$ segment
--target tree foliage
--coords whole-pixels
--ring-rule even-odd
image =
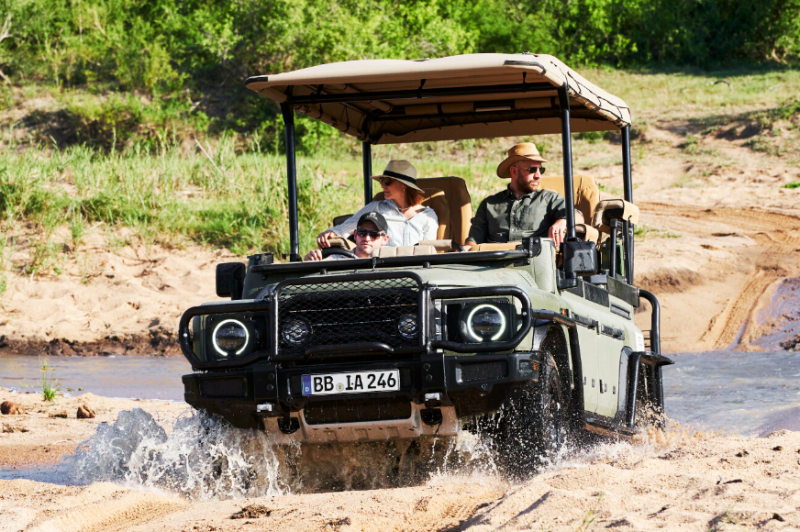
[[[198,119],[212,128],[261,131],[263,140],[275,139],[275,109],[264,99],[243,99],[243,80],[250,75],[280,72],[327,62],[373,58],[420,58],[479,52],[532,52],[553,54],[572,65],[606,64],[623,68],[664,64],[711,67],[733,62],[773,62],[796,65],[800,60],[800,0],[492,0],[0,0],[0,21],[11,29],[0,37],[0,73],[8,83],[47,82],[60,86],[85,86],[99,92],[124,91],[146,95],[161,107],[188,113],[208,113]],[[227,108],[212,101],[215,93],[238,93]],[[93,117],[69,117],[77,126],[98,129]],[[110,126],[111,137],[118,140],[116,125]]]
[[[154,94],[173,92],[190,83],[240,82],[245,75],[306,67],[317,63],[367,58],[405,58],[432,57],[473,52],[538,52],[555,54],[570,63],[630,66],[661,62],[705,66],[735,60],[796,62],[800,56],[800,0],[557,0],[283,0],[0,0],[0,17],[11,17],[11,35],[0,44],[4,72],[13,79],[34,78],[69,84],[112,82],[123,88],[144,90]]]

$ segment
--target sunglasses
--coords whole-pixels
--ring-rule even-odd
[[[379,183],[383,186],[390,186],[395,181],[393,178],[389,177],[380,177],[379,179]]]
[[[520,170],[526,171],[531,174],[535,174],[537,170],[539,171],[540,175],[544,175],[546,170],[545,167],[538,167],[532,166],[528,168],[520,168]]]
[[[355,233],[357,237],[364,238],[368,236],[373,240],[384,237],[386,233],[382,231],[376,231],[364,229],[356,229]]]

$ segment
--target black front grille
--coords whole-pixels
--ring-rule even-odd
[[[200,393],[202,397],[211,398],[246,398],[246,380],[242,377],[235,377],[233,378],[225,378],[203,379],[199,381]]]
[[[378,277],[361,280],[320,280],[313,283],[302,282],[297,284],[287,283],[280,287],[277,297],[278,315],[279,354],[288,355],[302,354],[310,347],[378,343],[385,344],[394,349],[421,345],[420,334],[420,282],[412,277]],[[407,327],[401,332],[401,321],[407,325],[410,318],[416,319],[416,329]]]
[[[304,409],[305,422],[311,425],[320,424],[350,423],[393,420],[408,419],[413,411],[409,399],[386,399],[378,400],[374,399],[366,400],[344,400],[321,403],[310,403]]]

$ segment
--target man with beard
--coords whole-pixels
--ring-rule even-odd
[[[468,238],[465,243],[467,249],[478,244],[494,242],[499,243],[518,241],[531,236],[551,237],[558,248],[566,233],[565,199],[554,191],[539,189],[539,180],[546,170],[541,164],[548,161],[541,157],[534,143],[520,143],[508,150],[506,159],[498,166],[497,175],[501,178],[511,179],[506,189],[485,199],[480,205],[472,222]],[[582,218],[577,222],[582,223]]]

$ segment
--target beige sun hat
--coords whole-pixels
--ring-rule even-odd
[[[511,175],[509,169],[511,165],[519,161],[526,160],[537,162],[549,162],[540,155],[535,144],[531,143],[521,143],[514,146],[507,151],[507,158],[497,167],[497,175],[502,178],[510,179]]]
[[[378,180],[382,177],[387,177],[392,178],[404,184],[421,192],[425,192],[416,184],[417,174],[416,168],[409,162],[405,160],[390,160],[382,174],[372,176],[372,180]]]

